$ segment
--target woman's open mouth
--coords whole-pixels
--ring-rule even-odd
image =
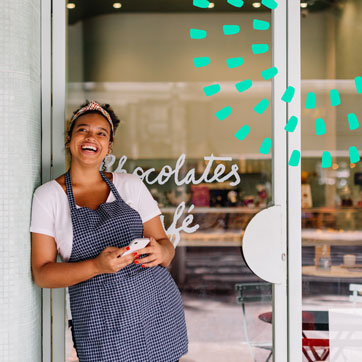
[[[83,144],[82,146],[81,144],[81,149],[83,153],[90,154],[94,154],[98,152],[98,148],[96,146],[89,144]]]

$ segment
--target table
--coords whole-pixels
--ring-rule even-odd
[[[329,331],[329,318],[328,311],[312,311],[302,311],[302,350],[304,355],[309,362],[320,361],[326,361],[329,355],[329,339],[315,338],[311,338],[307,337],[305,331]],[[263,321],[267,323],[272,323],[272,312],[267,312],[259,315],[258,318]]]
[[[331,282],[336,285],[338,294],[341,294],[343,283],[353,283],[360,282],[362,278],[362,269],[349,269],[345,268],[340,265],[332,265],[331,269],[325,269],[319,268],[315,266],[302,266],[303,283],[307,283],[305,286],[307,292],[309,287],[309,283],[314,282],[324,282],[322,283]]]

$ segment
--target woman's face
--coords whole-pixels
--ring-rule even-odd
[[[95,164],[100,165],[100,164],[111,149],[112,142],[110,142],[111,130],[110,124],[108,122],[100,113],[86,113],[78,118],[75,123],[70,141],[67,145],[72,155],[72,162],[76,160],[83,163],[90,164],[88,165]]]

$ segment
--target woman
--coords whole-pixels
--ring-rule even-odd
[[[92,101],[84,105],[74,113],[66,140],[66,148],[71,152],[71,167],[65,174],[41,186],[34,192],[31,229],[32,235],[32,270],[35,283],[41,288],[54,288],[69,287],[70,306],[73,324],[74,340],[80,362],[137,362],[174,362],[187,352],[188,344],[183,306],[180,294],[166,267],[170,264],[174,256],[174,249],[162,226],[158,206],[140,179],[135,175],[110,173],[99,171],[103,160],[110,153],[115,131],[119,121],[109,106]],[[122,256],[132,239],[150,237],[150,244],[132,255]],[[56,263],[57,252],[63,257],[64,263]]]

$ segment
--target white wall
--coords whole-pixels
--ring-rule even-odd
[[[0,362],[41,361],[41,307],[40,290],[32,283],[30,260],[30,236],[29,229],[32,194],[35,186],[39,185],[41,173],[41,155],[40,144],[41,140],[40,87],[40,0],[0,0],[1,9],[0,16],[0,108],[1,120],[0,143],[0,232]]]

